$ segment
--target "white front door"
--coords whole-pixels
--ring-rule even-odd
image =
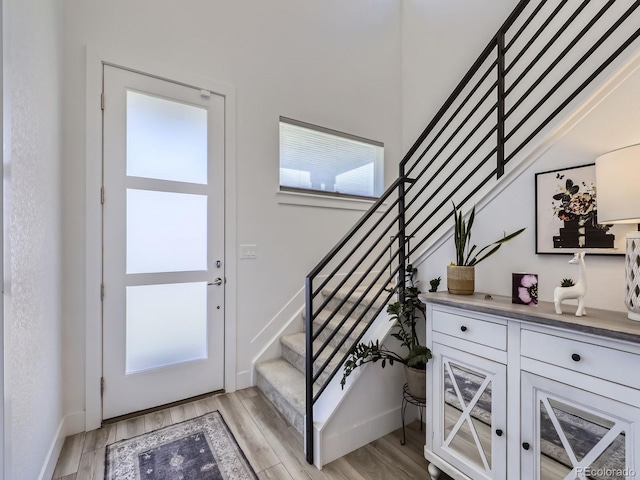
[[[222,389],[224,384],[224,97],[196,88],[110,66],[104,66],[103,195],[103,420]]]

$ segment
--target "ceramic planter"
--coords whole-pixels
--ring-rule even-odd
[[[475,266],[451,266],[451,265],[447,267],[447,287],[449,293],[459,295],[470,295],[474,293],[475,287]]]
[[[404,366],[405,375],[408,388],[408,392],[414,397],[418,399],[426,399],[426,370],[409,367],[405,364]]]

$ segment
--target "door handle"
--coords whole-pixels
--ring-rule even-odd
[[[222,278],[218,277],[217,278],[212,281],[214,282],[209,282],[208,285],[210,286],[214,285],[219,286],[223,284],[223,282]]]

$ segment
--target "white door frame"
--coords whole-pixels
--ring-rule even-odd
[[[102,122],[101,97],[103,82],[103,65],[107,64],[179,83],[209,90],[225,98],[225,272],[227,282],[225,286],[225,348],[224,387],[226,391],[236,391],[236,283],[237,279],[236,248],[236,136],[235,130],[236,118],[235,89],[231,86],[185,72],[178,68],[155,64],[118,52],[88,46],[86,53],[86,196],[85,307],[85,431],[99,428],[102,420],[100,382],[102,374],[102,312],[101,293],[102,271],[102,211],[101,198],[102,176]]]

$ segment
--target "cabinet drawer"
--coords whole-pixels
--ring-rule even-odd
[[[433,311],[432,330],[462,339],[501,350],[506,350],[507,344],[507,330],[506,325],[450,313],[441,311]]]
[[[588,375],[600,378],[636,388],[640,388],[640,377],[636,373],[640,367],[640,355],[635,354],[597,345],[528,330],[522,330],[521,339],[521,355]]]

